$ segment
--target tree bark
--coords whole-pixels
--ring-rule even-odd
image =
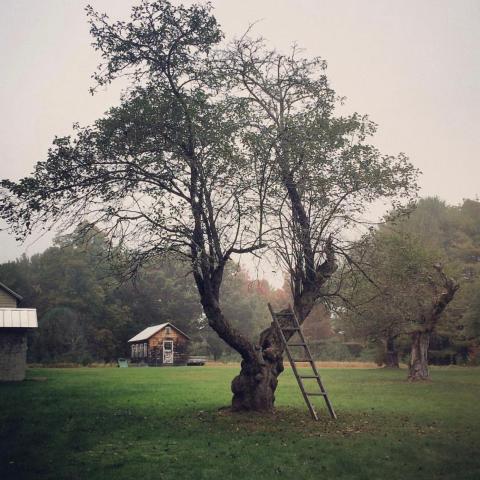
[[[243,359],[241,366],[241,372],[232,382],[231,388],[233,393],[232,408],[235,411],[246,411],[250,410],[259,411],[272,411],[274,407],[275,397],[275,393],[278,382],[277,377],[284,371],[283,360],[283,346],[276,329],[273,323],[260,334],[259,344],[255,346],[256,358],[254,362]],[[287,339],[292,335],[285,332]]]
[[[385,364],[385,368],[399,368],[399,363],[398,352],[395,346],[395,339],[391,337],[388,337],[386,343],[385,357],[384,360]]]
[[[423,381],[429,379],[428,358],[428,351],[430,339],[430,332],[419,331],[412,334],[412,339],[411,354],[409,366],[409,372],[408,381]]]
[[[275,361],[267,361],[260,363],[254,363],[242,361],[240,374],[232,381],[231,389],[233,393],[232,406],[232,411],[250,411],[269,412],[273,410],[275,399],[275,393],[278,382],[277,377],[284,370],[282,358]]]
[[[435,329],[444,310],[453,299],[457,290],[459,289],[459,284],[453,279],[446,276],[440,263],[433,266],[438,273],[443,282],[442,291],[435,297],[430,309],[427,313],[422,314],[420,324],[422,325],[422,329],[412,333],[412,341],[408,380],[411,381],[420,381],[429,379],[428,361],[428,351],[431,334]]]

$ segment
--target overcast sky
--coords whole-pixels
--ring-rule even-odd
[[[405,152],[423,173],[420,180],[422,196],[437,195],[449,203],[458,204],[464,198],[476,198],[480,193],[480,137],[479,126],[480,104],[480,0],[214,0],[215,15],[229,37],[242,33],[251,22],[260,20],[255,29],[279,49],[287,49],[294,41],[307,50],[307,54],[321,56],[327,60],[330,80],[337,93],[346,96],[348,110],[366,113],[380,126],[375,142],[385,154]],[[0,104],[2,108],[0,119],[0,178],[17,179],[31,172],[35,163],[45,159],[47,150],[54,136],[70,134],[72,122],[90,123],[100,116],[109,106],[118,102],[119,87],[112,87],[92,97],[87,90],[92,84],[90,77],[99,60],[92,48],[82,0],[0,0]],[[29,239],[21,246],[5,233],[0,233],[0,262],[13,259],[24,252],[30,254],[43,250],[49,243],[51,234],[39,239]],[[92,0],[90,4],[114,18],[127,18],[133,0]]]

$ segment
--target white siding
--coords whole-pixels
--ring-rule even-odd
[[[0,308],[0,328],[38,328],[36,309],[27,309],[5,308]]]

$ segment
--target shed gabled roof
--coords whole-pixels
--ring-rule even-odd
[[[135,342],[148,340],[151,337],[167,326],[169,326],[173,328],[188,339],[191,338],[179,329],[169,322],[165,323],[148,327],[146,328],[135,336],[131,338],[128,342]]]
[[[9,288],[7,286],[0,282],[0,288],[9,294],[14,297],[19,301],[23,299],[23,297]]]

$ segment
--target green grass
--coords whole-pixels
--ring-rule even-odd
[[[432,370],[432,382],[424,384],[407,384],[405,371],[346,369],[323,369],[323,377],[339,417],[337,422],[328,419],[323,405],[321,422],[311,422],[292,373],[288,370],[281,376],[277,397],[277,413],[270,416],[232,414],[218,408],[230,404],[229,385],[238,368],[178,367],[139,369],[40,369],[28,371],[28,380],[20,384],[0,384],[0,479],[90,479],[141,480],[156,479],[353,479],[480,479],[480,369],[449,368]],[[44,376],[45,381],[32,381]]]

